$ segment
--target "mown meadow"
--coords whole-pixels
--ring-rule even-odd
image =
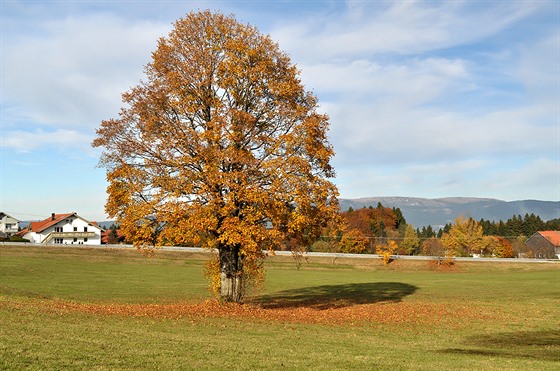
[[[203,273],[208,253],[160,252],[150,258],[135,250],[32,246],[0,246],[0,369],[255,369],[497,369],[560,369],[560,264],[480,263],[461,262],[448,268],[422,261],[394,261],[385,268],[379,260],[317,258],[304,260],[299,270],[292,258],[276,256],[266,259],[266,284],[242,305],[216,303],[209,292]]]

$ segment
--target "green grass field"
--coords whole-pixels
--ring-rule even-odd
[[[560,264],[535,264],[461,263],[449,269],[439,268],[424,262],[396,261],[384,268],[380,261],[317,258],[304,263],[300,269],[287,257],[271,257],[266,261],[267,279],[265,288],[243,305],[220,305],[211,299],[202,271],[207,255],[181,252],[160,252],[150,259],[137,251],[54,247],[0,246],[0,368],[7,369],[363,369],[413,369],[418,370],[479,369],[557,370],[560,365]]]

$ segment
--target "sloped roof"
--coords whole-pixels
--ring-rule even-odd
[[[74,213],[60,214],[54,214],[50,217],[41,221],[34,222],[30,222],[30,223],[27,229],[34,232],[39,233],[48,228],[58,223],[63,220],[72,216],[77,216],[75,212]]]
[[[560,231],[540,231],[536,233],[538,233],[545,238],[555,246],[560,246]]]
[[[16,235],[20,236],[24,236],[27,232],[33,232],[40,233],[46,229],[70,217],[75,217],[80,219],[91,225],[96,227],[103,231],[103,227],[102,229],[97,222],[88,221],[79,216],[76,212],[71,213],[59,214],[53,214],[48,218],[41,221],[30,222],[28,226],[24,229],[17,233]]]
[[[19,221],[19,220],[8,214],[4,212],[0,212],[0,219],[3,219],[4,217],[8,217],[13,219]]]

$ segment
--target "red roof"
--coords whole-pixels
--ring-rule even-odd
[[[540,231],[536,233],[538,233],[545,238],[555,246],[560,246],[560,231]]]
[[[109,236],[111,230],[109,229],[101,232],[101,243],[104,244],[108,244]],[[122,242],[125,240],[125,236],[121,231],[119,228],[116,232],[118,242]]]
[[[61,214],[52,214],[52,216],[42,221],[32,222],[31,221],[27,229],[31,231],[39,233],[53,225],[54,225],[63,220],[67,218],[75,215],[77,213],[73,213]]]

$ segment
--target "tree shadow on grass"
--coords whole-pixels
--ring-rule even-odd
[[[406,296],[413,294],[418,288],[412,285],[396,282],[378,282],[374,283],[356,283],[348,284],[315,286],[282,291],[271,295],[262,296],[256,300],[260,306],[267,309],[309,307],[321,310],[335,308],[345,307],[354,305],[384,302],[399,302]]]
[[[506,332],[487,335],[487,334],[469,337],[464,340],[465,347],[461,348],[453,348],[441,350],[440,353],[451,354],[457,354],[471,356],[475,355],[521,359],[537,359],[551,361],[560,361],[560,330],[541,330],[539,331],[528,331]]]

